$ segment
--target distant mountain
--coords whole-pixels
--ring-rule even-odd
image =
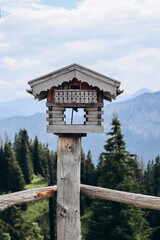
[[[112,116],[114,112],[117,113],[122,125],[122,130],[124,135],[128,150],[139,155],[144,157],[145,162],[156,157],[160,152],[160,91],[155,93],[146,93],[128,101],[124,102],[116,103],[108,105],[104,110],[105,114],[104,118],[105,120],[105,127],[108,131],[110,127],[107,123],[111,122]]]
[[[41,101],[35,100],[34,101],[33,96],[29,96],[31,97],[27,97],[6,102],[0,102],[0,119],[15,116],[29,116],[33,114],[40,113],[45,113],[46,108],[45,103],[46,102],[45,100]],[[117,97],[117,98],[116,102],[120,102],[129,100],[134,98],[146,92],[150,92],[152,91],[146,88],[142,88],[144,89],[141,89],[137,92],[131,95],[127,95],[123,94]],[[107,106],[110,103],[106,101]]]
[[[112,119],[113,113],[117,113],[122,125],[122,130],[125,138],[127,149],[131,152],[143,157],[145,162],[156,157],[160,152],[160,91],[155,93],[145,93],[135,98],[128,101],[112,103],[109,104],[104,107],[104,120],[105,132],[110,131],[110,124]],[[24,128],[28,131],[29,136],[33,139],[37,135],[40,141],[44,143],[48,143],[50,148],[56,151],[57,137],[56,135],[46,133],[46,124],[47,126],[45,110],[43,110],[43,113],[38,113],[31,116],[23,117],[19,116],[2,119],[0,121],[0,136],[3,138],[5,134],[5,130],[8,134],[9,138],[13,141],[15,133]],[[85,154],[90,149],[92,153],[93,157],[95,163],[97,163],[100,152],[103,151],[103,146],[107,138],[106,134],[89,134],[82,139],[82,144]],[[82,113],[78,115],[76,117],[80,122],[82,117]]]
[[[145,164],[150,160],[154,159],[158,155],[160,155],[160,91],[155,93],[146,93],[128,101],[117,103],[112,103],[104,107],[104,120],[105,132],[108,132],[110,130],[112,118],[114,113],[116,113],[122,125],[122,130],[126,144],[127,148],[131,153],[136,153],[139,157],[143,157]],[[96,156],[96,161],[98,158],[98,152],[103,151],[103,146],[107,137],[105,134],[98,134],[93,136],[89,134],[86,139],[83,139],[84,146],[89,145],[91,149],[93,155]]]
[[[34,139],[36,135],[42,143],[48,143],[50,144],[50,148],[53,149],[53,147],[55,152],[56,150],[56,145],[57,137],[52,134],[47,134],[46,131],[46,126],[47,124],[46,119],[46,115],[43,113],[38,113],[28,117],[20,116],[16,116],[8,118],[2,119],[0,121],[0,133],[1,139],[4,139],[6,134],[6,132],[9,138],[12,142],[14,141],[15,133],[18,133],[20,129],[26,129],[30,138],[33,139]]]
[[[0,102],[0,119],[3,118],[15,116],[28,116],[36,113],[39,112],[41,113],[42,112],[44,113],[46,108],[45,104],[45,100],[43,101],[38,102],[38,100],[34,101],[33,97],[24,97],[26,98],[17,99],[12,101],[4,102]]]
[[[153,93],[153,91],[147,88],[143,88],[139,90],[133,94],[129,95],[129,94],[122,93],[124,94],[122,94],[118,97],[117,98],[116,102],[118,102],[127,101],[135,98],[145,93]]]

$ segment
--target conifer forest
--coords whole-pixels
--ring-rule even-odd
[[[93,165],[91,150],[85,155],[81,149],[81,183],[96,186],[129,192],[145,194],[155,196],[160,196],[160,156],[150,160],[146,166],[143,165],[143,161],[133,153],[127,152],[126,144],[124,140],[120,122],[115,114],[112,119],[111,127],[110,131],[106,134],[106,140],[104,143],[104,150],[100,153],[97,166]],[[81,195],[80,203],[81,207],[81,217],[82,239],[88,240],[160,240],[160,211],[144,209],[120,203],[109,201],[96,199]],[[33,140],[29,139],[26,129],[21,129],[15,136],[13,144],[10,142],[7,136],[0,144],[0,195],[32,188],[56,185],[56,176],[57,154],[49,149],[48,146],[40,143],[37,137]],[[47,240],[56,240],[56,196],[53,198],[45,199],[31,203],[14,206],[0,212],[0,240],[36,240],[40,239]]]

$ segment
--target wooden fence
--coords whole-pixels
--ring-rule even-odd
[[[158,197],[146,195],[121,191],[113,190],[105,188],[98,187],[81,184],[80,187],[81,193],[88,196],[92,197],[97,198],[114,201],[127,204],[133,205],[138,207],[152,209],[156,210],[160,210],[160,197]],[[10,207],[14,205],[36,201],[44,198],[53,197],[53,196],[57,191],[57,186],[51,186],[47,187],[32,189],[22,191],[3,195],[0,196],[0,211],[1,211]]]

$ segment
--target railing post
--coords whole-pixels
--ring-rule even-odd
[[[58,157],[57,168],[57,240],[80,240],[81,238],[80,210],[80,172],[81,150],[81,137],[60,137],[60,135],[58,139],[57,150]]]

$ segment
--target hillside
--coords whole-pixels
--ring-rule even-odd
[[[32,115],[36,113],[45,113],[46,106],[45,105],[45,100],[41,101],[35,100],[34,102],[33,97],[34,96],[28,96],[30,97],[26,97],[5,102],[0,102],[0,119],[15,116],[28,116]],[[143,88],[141,89],[135,93],[130,95],[124,94],[120,95],[117,99],[117,102],[120,102],[127,101],[134,98],[147,92],[152,92],[152,91],[146,88]],[[107,101],[105,101],[105,104],[111,104]]]
[[[4,102],[0,102],[0,119],[15,116],[29,116],[38,112],[45,112],[45,101],[39,101],[41,102],[35,101],[33,101],[33,97],[24,97],[26,98],[22,98],[11,101]]]
[[[106,104],[104,111],[105,112],[104,119],[105,133],[110,129],[110,124],[113,114],[113,113],[117,113],[122,125],[122,130],[124,135],[128,150],[139,155],[139,156],[143,156],[145,162],[156,157],[160,152],[159,145],[160,147],[160,91],[155,93],[146,93],[128,101]],[[56,150],[56,146],[57,138],[55,135],[46,133],[46,115],[42,113],[37,113],[33,115],[25,117],[20,116],[7,118],[0,120],[0,134],[3,139],[5,130],[12,141],[13,141],[15,133],[24,128],[28,131],[29,136],[33,139],[36,134],[41,142],[48,143],[51,149]],[[95,164],[101,151],[103,151],[103,146],[107,137],[105,134],[87,134],[89,135],[82,140],[82,144],[85,154],[90,149],[92,153]],[[78,120],[81,116],[77,115]]]
[[[128,149],[134,153],[144,157],[145,161],[151,159],[160,153],[159,147],[160,145],[160,91],[155,93],[146,93],[132,100],[125,102],[121,103],[111,104],[107,110],[106,108],[105,114],[105,119],[110,118],[110,120],[114,110],[117,114],[122,124],[122,130],[124,134]]]

